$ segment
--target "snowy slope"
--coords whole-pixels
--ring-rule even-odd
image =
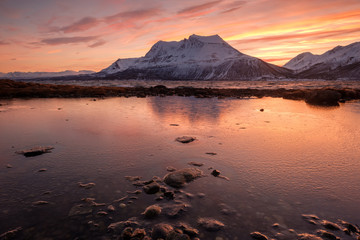
[[[0,73],[0,78],[15,79],[25,79],[42,78],[46,78],[66,76],[83,75],[96,73],[93,71],[83,70],[79,71],[75,71],[65,70],[67,71],[57,72],[14,72],[4,73]]]
[[[314,55],[308,52],[300,54],[294,58],[284,65],[286,68],[294,70],[298,73],[309,69],[314,66],[318,64],[326,65],[326,68],[332,70],[359,62],[360,62],[360,42],[356,42],[346,46],[338,46],[328,51],[321,55]]]
[[[124,79],[136,78],[151,79],[231,79],[238,79],[260,77],[282,77],[290,73],[290,71],[277,66],[266,63],[259,59],[244,54],[233,48],[220,37],[218,35],[206,36],[191,35],[188,39],[170,42],[160,41],[153,45],[149,52],[143,57],[137,58],[119,59],[107,68],[99,72],[99,76],[106,77]]]

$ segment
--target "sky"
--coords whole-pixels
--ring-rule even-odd
[[[281,66],[300,53],[309,52],[320,54],[338,45],[347,45],[360,40],[360,0],[198,0],[75,0],[0,0],[0,72],[27,71],[40,71],[89,70],[98,71],[107,67],[119,58],[143,57],[155,42],[160,41],[179,41],[194,34],[207,36],[217,34],[240,52],[260,58],[267,62]]]

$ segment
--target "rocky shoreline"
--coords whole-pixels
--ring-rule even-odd
[[[345,102],[351,100],[356,100],[360,99],[360,89],[353,89],[349,88],[339,89],[328,88],[314,89],[286,89],[282,88],[276,89],[225,89],[203,88],[184,87],[168,88],[162,85],[147,88],[143,87],[95,87],[68,85],[42,84],[27,82],[21,82],[10,80],[0,80],[0,98],[4,99],[15,98],[73,98],[92,97],[96,98],[111,97],[124,97],[173,96],[193,96],[199,98],[210,98],[214,97],[223,98],[273,97],[296,100],[305,100],[307,104],[322,106],[338,106],[340,102]]]

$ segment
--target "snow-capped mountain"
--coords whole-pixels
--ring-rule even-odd
[[[295,71],[300,77],[315,78],[345,78],[360,77],[360,42],[356,42],[346,46],[338,46],[328,51],[321,55],[315,55],[308,52],[302,53],[297,56],[284,65],[284,67]]]
[[[71,76],[84,75],[96,73],[93,71],[85,70],[75,71],[65,70],[67,71],[57,72],[14,72],[4,73],[0,73],[0,78],[19,79],[25,79],[44,78],[58,77],[67,76]]]
[[[98,76],[102,77],[124,79],[179,79],[183,80],[190,79],[206,80],[211,79],[244,79],[266,77],[283,77],[291,75],[291,71],[265,62],[259,59],[244,54],[233,48],[220,37],[218,35],[206,36],[191,35],[188,39],[177,41],[168,42],[162,41],[157,42],[144,57],[137,58],[119,59],[109,66],[98,73]]]

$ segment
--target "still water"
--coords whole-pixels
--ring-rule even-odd
[[[103,236],[112,237],[105,229],[111,223],[134,217],[141,218],[141,214],[147,206],[156,203],[153,195],[141,194],[123,209],[114,201],[137,189],[124,176],[141,176],[145,181],[155,176],[164,177],[168,165],[179,169],[189,167],[188,162],[193,161],[205,164],[200,168],[207,176],[188,184],[183,190],[196,196],[182,200],[192,206],[177,219],[160,218],[150,221],[148,225],[161,221],[175,222],[183,221],[200,230],[200,239],[250,239],[249,232],[259,231],[273,238],[277,232],[271,226],[277,222],[286,229],[293,229],[298,233],[313,233],[319,228],[302,220],[301,214],[315,214],[321,218],[334,222],[340,219],[360,225],[360,101],[348,102],[336,108],[319,108],[310,106],[301,101],[293,101],[274,98],[250,99],[201,99],[190,97],[150,97],[141,98],[76,99],[64,99],[0,100],[0,119],[0,234],[17,227],[23,227],[18,239],[104,239]],[[105,210],[108,204],[114,204],[115,211],[106,216],[87,215],[76,218],[68,217],[70,209],[87,196],[107,205],[96,209],[96,211]],[[196,224],[197,217],[211,217],[223,222],[226,228],[217,232],[207,232]],[[14,152],[35,146],[54,146],[53,152],[28,158]],[[183,135],[196,137],[197,141],[187,144],[176,142],[175,138]],[[217,169],[230,180],[210,176],[210,167]],[[100,230],[89,230],[89,220],[100,224]],[[96,184],[92,189],[80,188],[78,182]],[[35,201],[49,201],[47,205],[33,206]],[[224,205],[231,210],[231,214],[221,214]],[[341,234],[342,239],[353,239]],[[200,192],[206,196],[197,197]],[[8,163],[13,168],[5,168]],[[209,151],[217,155],[208,155]],[[45,172],[38,172],[45,167]]]

